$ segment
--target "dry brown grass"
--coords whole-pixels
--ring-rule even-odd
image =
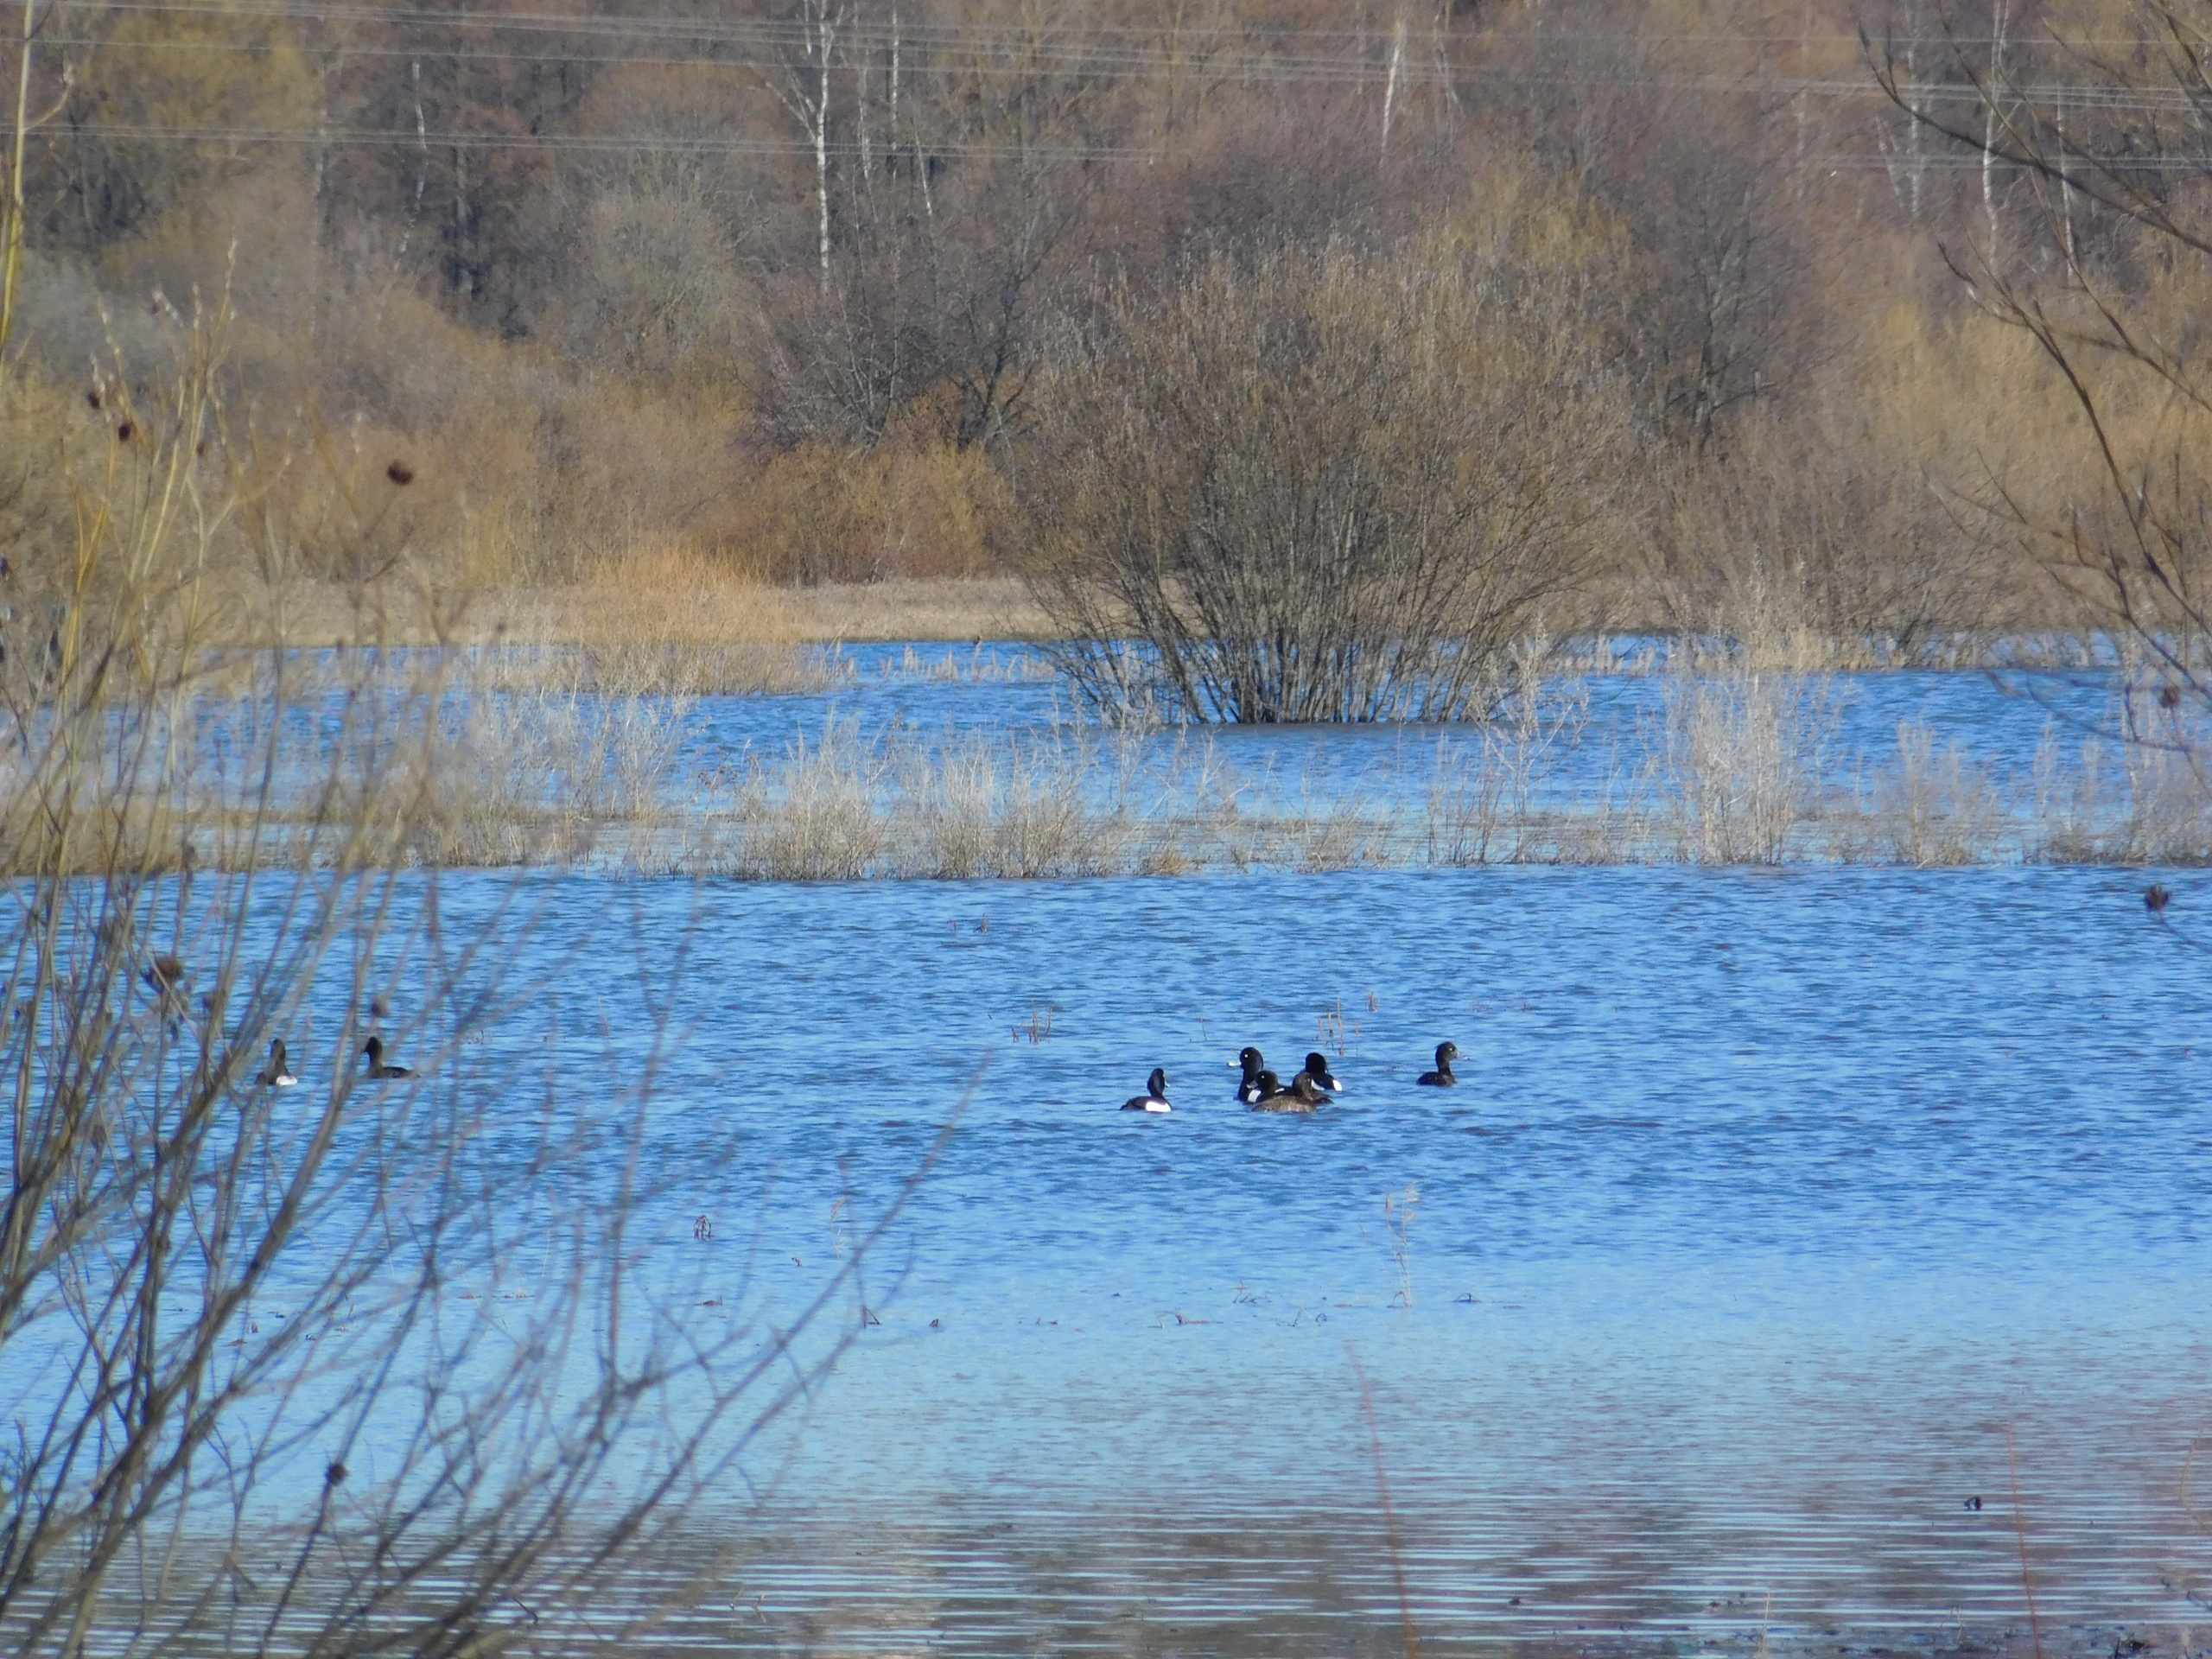
[[[1057,630],[1019,579],[1004,576],[919,581],[895,580],[868,584],[840,584],[780,591],[780,596],[802,639],[833,642],[974,640],[1041,640],[1058,637]]]
[[[609,566],[585,582],[554,587],[494,587],[473,595],[399,579],[362,590],[327,582],[238,583],[233,591],[243,643],[315,645],[498,644],[619,649],[666,646],[795,652],[804,645],[907,641],[1041,640],[1056,634],[1020,580],[1011,577],[917,579],[788,588],[761,584],[694,556],[666,552],[636,555]]]

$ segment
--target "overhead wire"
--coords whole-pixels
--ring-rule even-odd
[[[57,0],[55,13],[124,13],[422,29],[629,37],[664,47],[690,41],[704,49],[684,55],[486,50],[483,48],[348,42],[346,56],[437,60],[466,64],[587,64],[604,67],[708,68],[762,75],[792,70],[791,50],[807,50],[804,25],[766,18],[720,22],[648,13],[505,12],[255,0]],[[1395,74],[1402,86],[1507,79],[1517,85],[1567,85],[1829,100],[1888,102],[1891,92],[1865,78],[1669,71],[1531,70],[1527,65],[1442,63],[1425,52],[1394,67],[1367,55],[1287,56],[1271,51],[1205,62],[1209,77],[1231,82],[1380,86]],[[1158,39],[1161,31],[1107,24],[1048,33],[1046,41],[992,23],[873,26],[848,20],[836,32],[846,50],[899,48],[958,73],[1025,75],[1055,67],[1098,79],[1150,77],[1198,67],[1160,47],[1096,44]],[[154,142],[600,150],[778,155],[812,151],[810,142],[639,132],[428,131],[416,128],[294,128],[159,124],[73,123],[47,133]],[[2186,88],[2124,88],[2055,84],[2008,87],[2011,99],[2057,101],[2082,112],[2200,113],[2203,103]],[[942,156],[1017,154],[1032,159],[1081,160],[1158,156],[1159,144],[1014,145],[948,140],[928,147]],[[263,53],[267,41],[123,38],[65,34],[41,43],[67,49]],[[1186,31],[1198,37],[1358,43],[1370,53],[1379,38],[1375,31],[1228,28]],[[1789,44],[1804,48],[1811,36],[1622,31],[1617,40]],[[1919,80],[1897,88],[1916,107],[1980,100],[1974,86]],[[1849,152],[1798,159],[1800,165],[1830,168],[1897,165],[1891,156]],[[2129,157],[2132,168],[2198,164],[2199,157]],[[1483,39],[1535,41],[1547,37],[1489,33]],[[858,155],[859,145],[831,143],[831,154]],[[1940,152],[1913,163],[1927,167],[1952,160]]]
[[[578,12],[551,10],[510,11],[467,7],[379,6],[302,0],[56,0],[53,10],[100,14],[127,12],[304,20],[371,22],[388,25],[603,32],[663,30],[696,38],[801,35],[811,27],[802,20],[755,18],[721,22],[645,9]],[[916,20],[910,16],[897,31],[903,41],[1039,37],[1156,40],[1388,42],[1394,32],[1379,27],[1330,29],[1258,23],[1151,25],[1096,23],[1018,31],[1001,23]],[[1569,37],[1558,29],[1484,29],[1476,38],[1507,44],[1558,41],[1778,46],[1804,49],[1840,47],[1856,54],[1861,38],[1858,32],[1758,31],[1737,29],[1594,29],[1577,24]],[[1901,47],[1977,47],[2021,43],[2021,35],[1940,33],[1886,35],[1884,41]],[[841,36],[891,38],[890,24],[843,16],[835,24]],[[2064,42],[2072,48],[2139,45],[2127,37],[2085,37]]]

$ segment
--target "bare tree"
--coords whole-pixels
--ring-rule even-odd
[[[846,30],[854,135],[842,147],[856,165],[817,174],[823,256],[810,285],[790,287],[769,309],[766,417],[779,440],[868,447],[920,413],[932,438],[961,448],[1003,440],[1014,419],[1033,363],[1040,286],[1082,215],[1089,170],[1081,156],[1102,83],[1066,40],[1066,21],[1046,9],[992,32],[988,50],[938,61],[899,24]],[[804,122],[822,114],[818,105],[786,88],[785,103]],[[793,69],[794,87],[812,86],[815,58]],[[825,34],[812,27],[802,35],[818,54]],[[885,134],[879,154],[869,133]]]
[[[519,887],[457,931],[435,872],[397,866],[435,774],[404,747],[438,721],[385,723],[391,687],[343,676],[304,688],[287,652],[240,655],[220,627],[210,552],[235,513],[221,459],[221,320],[182,334],[174,369],[143,399],[121,374],[54,450],[78,493],[74,559],[39,590],[43,639],[0,662],[9,691],[0,848],[10,877],[0,954],[0,1071],[10,1095],[0,1147],[10,1175],[0,1236],[0,1642],[21,1655],[175,1651],[489,1655],[588,1597],[611,1639],[662,1610],[614,1588],[850,1337],[863,1243],[780,1331],[753,1322],[743,1268],[643,1273],[634,1228],[669,1203],[639,1157],[640,1118],[674,1029],[663,1022],[632,1086],[577,1099],[544,1085],[523,1109],[462,1059],[537,989],[505,967],[530,916]],[[413,1063],[408,1074],[359,1058],[373,1035]]]
[[[35,0],[23,0],[15,47],[15,63],[8,123],[9,141],[4,161],[4,196],[0,196],[0,353],[4,353],[13,335],[26,213],[25,180],[26,154],[32,135],[58,115],[71,90],[73,78],[64,65],[60,93],[50,107],[41,111],[34,105],[33,51],[54,9],[50,5],[41,16]]]
[[[1893,41],[1861,35],[1875,77],[1906,117],[1976,165],[2032,184],[2041,235],[2034,257],[1999,259],[1998,245],[1945,248],[1952,270],[1985,314],[2032,340],[2054,371],[2053,391],[2082,415],[2089,488],[1996,491],[1984,500],[1993,526],[2022,538],[2092,626],[2129,642],[2165,680],[2158,704],[2170,717],[2183,699],[2212,707],[2203,648],[2212,625],[2212,559],[2207,559],[2212,487],[2201,458],[2212,428],[2212,356],[2198,317],[2212,252],[2212,8],[2199,0],[2131,0],[2124,7],[2045,13],[2042,31],[1980,34],[1955,7],[1940,15],[1948,62],[1937,86],[1915,79]]]
[[[1622,22],[1618,9],[1568,3],[1538,17],[1530,40],[1514,49],[1522,76],[1515,92],[1541,150],[1626,226],[1641,255],[1620,319],[1620,350],[1639,366],[1654,417],[1694,451],[1725,443],[1732,416],[1804,377],[1821,332],[1807,322],[1815,302],[1806,278],[1806,235],[1794,220],[1787,146],[1799,136],[1786,100],[1764,76],[1748,73],[1717,97],[1708,86],[1709,65],[1678,60],[1681,48]]]
[[[1046,547],[1038,594],[1071,639],[1057,653],[1082,693],[1110,714],[1147,706],[1172,717],[1244,721],[1459,718],[1489,709],[1505,652],[1577,591],[1624,454],[1621,401],[1580,307],[1587,290],[1567,275],[1501,257],[1497,249],[1439,237],[1395,255],[1362,256],[1341,248],[1207,259],[1163,300],[1125,295],[1091,337],[1070,343],[1054,376],[1046,455],[1033,470]]]
[[[800,125],[810,156],[817,226],[816,253],[819,283],[826,293],[831,273],[832,136],[836,116],[835,73],[847,20],[846,0],[800,0],[785,34],[790,42],[781,72],[768,79],[772,91]],[[856,99],[863,103],[868,95],[865,86],[856,86]]]

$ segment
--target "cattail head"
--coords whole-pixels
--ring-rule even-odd
[[[135,427],[132,422],[126,420],[118,423],[116,429],[116,435],[118,442],[128,443],[135,435]]]
[[[396,486],[406,486],[414,480],[415,472],[402,461],[393,460],[385,469],[385,476]]]
[[[103,394],[101,390],[97,386],[86,391],[86,400],[90,407],[96,410],[101,409],[103,403]]]

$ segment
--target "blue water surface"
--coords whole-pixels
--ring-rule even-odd
[[[580,1069],[617,1067],[652,997],[682,1033],[642,1131],[667,1197],[639,1229],[671,1265],[721,1249],[789,1268],[793,1307],[855,1218],[882,1212],[949,1125],[940,1159],[880,1249],[873,1324],[760,1464],[772,1486],[732,1496],[790,1516],[800,1534],[1019,1515],[1026,1535],[1249,1529],[1344,1509],[1372,1519],[1380,1460],[1411,1535],[1433,1554],[1440,1624],[1475,1617],[1460,1588],[1519,1582],[1553,1619],[1681,1620],[1742,1589],[1781,1627],[2017,1618],[2023,1513],[2047,1617],[2183,1617],[2212,1561],[2183,1499],[2192,1446],[2207,1427],[2208,1195],[2212,1190],[2212,982],[2186,925],[2201,883],[2174,874],[2178,924],[2147,915],[2138,874],[2075,869],[1710,871],[1650,868],[1195,878],[1049,884],[559,882],[524,948],[556,963],[543,1013]],[[1231,1100],[1236,1049],[1250,1041],[1287,1071],[1322,1044],[1348,1092],[1311,1120],[1250,1114]],[[790,1557],[792,1605],[887,1593],[867,1576],[824,1586],[811,1544]],[[1168,1071],[1173,1116],[1119,1112],[1154,1064]],[[1414,1085],[1442,1038],[1461,1049],[1458,1089]],[[484,877],[448,879],[448,914],[464,916]]]

